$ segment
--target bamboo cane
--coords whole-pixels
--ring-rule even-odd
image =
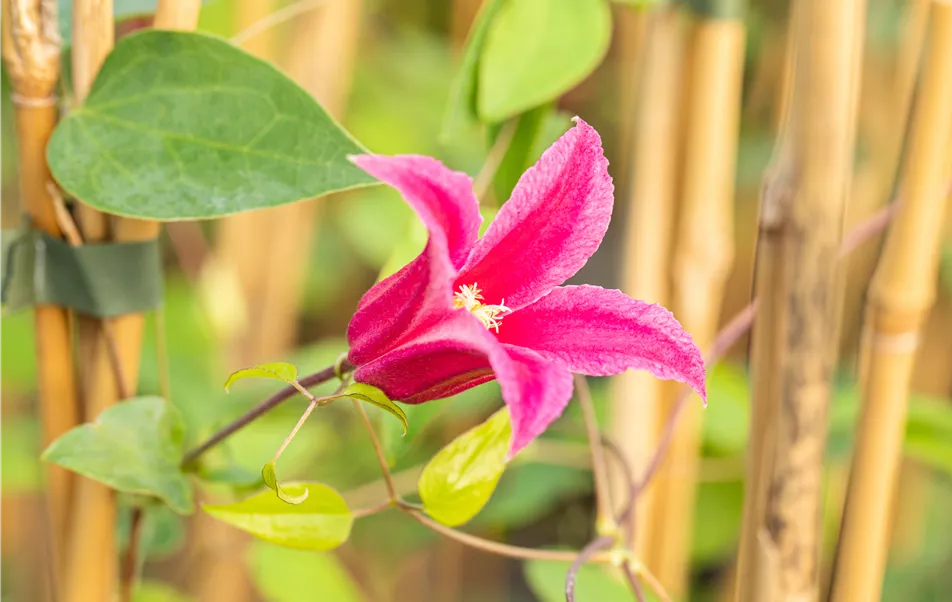
[[[106,602],[112,599],[116,591],[118,571],[115,533],[116,503],[114,492],[106,486],[81,477],[77,483],[76,496],[71,509],[71,529],[69,534],[62,597],[65,602]],[[86,97],[100,66],[114,43],[113,0],[73,0],[73,46],[72,53],[74,94],[77,104]],[[118,399],[118,392],[108,359],[102,326],[97,319],[79,317],[79,338],[81,390],[86,420],[91,420]],[[109,234],[108,216],[81,204],[77,211],[85,241],[93,243],[106,240]]]
[[[625,265],[622,281],[624,290],[634,297],[651,302],[663,303],[667,300],[669,285],[669,261],[673,222],[676,170],[679,141],[678,113],[681,101],[682,38],[680,14],[669,6],[654,12],[648,27],[644,69],[633,159],[634,177],[625,227]],[[644,471],[654,447],[656,417],[662,392],[661,382],[646,373],[630,371],[614,379],[612,395],[612,436],[619,444],[627,462],[638,475]],[[653,488],[648,488],[646,498],[640,499],[633,519],[638,526],[633,548],[642,555],[652,537],[644,518],[649,515]],[[625,487],[623,476],[615,473],[613,490],[620,491]]]
[[[865,6],[862,0],[813,0],[799,4],[796,26],[797,48],[793,98],[790,108],[789,131],[791,163],[795,168],[788,194],[777,196],[773,207],[765,203],[764,212],[774,213],[780,233],[782,287],[786,295],[779,309],[777,323],[770,326],[782,346],[777,377],[774,424],[766,428],[775,435],[772,466],[767,467],[768,485],[764,521],[757,534],[765,557],[776,561],[760,565],[770,571],[759,571],[768,600],[816,600],[818,596],[819,534],[823,452],[826,435],[826,416],[834,364],[842,290],[836,260],[841,239],[852,168],[859,43]]]
[[[268,211],[271,244],[266,247],[268,269],[262,275],[264,286],[260,293],[260,312],[253,327],[251,345],[259,358],[272,358],[287,352],[294,344],[310,248],[313,243],[319,212],[324,205],[324,200],[309,200]],[[295,25],[290,51],[288,73],[313,95],[333,117],[342,118],[350,87],[360,28],[362,5],[361,0],[326,0],[322,6],[301,18]]]
[[[66,602],[109,601],[115,595],[118,572],[115,534],[116,508],[115,494],[111,489],[89,480],[80,480],[73,512],[73,529],[70,536],[64,595]],[[109,320],[80,320],[80,348],[83,361],[83,389],[87,420],[91,420],[121,399],[133,393],[137,384],[143,323],[142,314],[132,314]],[[108,0],[74,0],[74,43],[73,58],[74,90],[77,102],[81,102],[90,90],[94,77],[113,44],[112,2]],[[154,239],[159,234],[159,224],[153,221],[117,218],[111,224],[108,216],[81,204],[79,208],[80,223],[86,242],[99,242],[110,236],[117,241],[137,241]],[[156,18],[162,27],[179,29],[194,28],[197,23],[200,2],[188,0],[177,6],[168,6],[170,0],[160,0]],[[113,346],[118,360],[118,375],[109,359],[109,346]]]
[[[11,0],[3,2],[3,57],[13,85],[21,187],[27,213],[33,226],[52,236],[61,236],[48,186],[52,180],[45,159],[46,146],[57,119],[58,108],[53,94],[59,75],[60,43],[57,33],[58,22],[55,3],[32,0]],[[72,353],[69,310],[42,304],[35,307],[34,320],[37,355],[37,391],[44,447],[79,423],[79,410]],[[54,581],[58,581],[68,527],[69,508],[74,478],[69,471],[51,464],[46,464],[46,481],[49,516],[50,550]]]
[[[783,326],[780,307],[786,297],[782,239],[776,206],[790,187],[793,169],[789,125],[795,75],[797,10],[792,10],[787,32],[782,87],[777,110],[779,133],[770,167],[766,171],[761,192],[761,204],[755,273],[755,295],[758,300],[759,316],[752,330],[750,353],[751,381],[751,408],[743,514],[735,578],[734,594],[739,602],[749,602],[765,599],[775,564],[776,554],[761,548],[761,528],[764,523],[769,468],[773,453],[776,404],[780,392],[778,378],[782,346],[779,334]]]
[[[689,55],[690,73],[683,173],[684,179],[673,267],[674,283],[670,308],[701,349],[709,348],[717,332],[723,291],[733,258],[733,201],[745,36],[744,23],[738,18],[699,17],[692,25]],[[652,545],[653,555],[645,559],[665,588],[674,598],[682,598],[686,593],[692,521],[699,464],[701,413],[701,400],[694,400],[684,412],[669,448],[667,461],[656,477],[658,493],[649,523],[658,525],[660,536]]]
[[[236,301],[246,308],[246,319],[228,324],[229,332],[224,332],[225,344],[229,354],[228,365],[235,369],[253,364],[262,357],[252,343],[257,337],[256,324],[262,316],[265,277],[269,269],[282,269],[278,266],[269,266],[267,253],[261,252],[274,242],[272,219],[273,210],[260,210],[236,215],[221,220],[218,225],[214,251],[208,267],[213,270],[205,274],[234,279],[234,294],[241,294],[241,299]],[[236,21],[240,32],[267,18],[271,12],[273,4],[272,0],[240,0],[236,6]],[[241,47],[249,53],[264,59],[271,59],[274,36],[274,29],[268,28],[242,41]],[[216,312],[214,307],[208,311]],[[247,244],[253,240],[256,244]]]
[[[889,543],[888,517],[901,456],[909,384],[920,328],[935,298],[935,285],[945,193],[952,161],[952,33],[952,3],[935,0],[931,9],[930,38],[902,181],[903,202],[887,237],[883,254],[873,278],[868,299],[861,362],[862,409],[832,587],[832,602],[878,601]]]

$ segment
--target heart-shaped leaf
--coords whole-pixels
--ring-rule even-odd
[[[403,409],[389,399],[383,391],[376,387],[363,383],[352,383],[340,393],[340,397],[349,397],[353,399],[373,405],[391,414],[399,420],[403,428],[403,436],[407,434],[409,427],[408,419]]]
[[[611,12],[606,0],[521,0],[504,3],[490,24],[478,65],[477,107],[481,120],[490,123],[501,121],[559,97],[579,83],[597,67],[608,50],[611,32]]]
[[[163,399],[156,397],[139,397],[122,402],[106,410],[93,422],[79,426],[67,432],[51,444],[42,455],[43,460],[57,464],[122,492],[158,497],[178,513],[188,514],[193,511],[192,491],[185,475],[179,467],[183,451],[183,425],[178,411]]]
[[[292,364],[281,362],[273,362],[239,370],[230,375],[224,386],[226,392],[233,383],[239,380],[247,378],[267,378],[281,381],[291,384],[295,382],[298,376],[298,369]]]
[[[465,523],[478,513],[489,500],[506,466],[506,460],[511,434],[511,427],[508,409],[502,408],[481,424],[460,435],[435,455],[425,467],[418,483],[418,490],[426,513],[436,520],[448,526],[455,526]]]
[[[211,218],[318,197],[328,193],[374,183],[373,179],[346,159],[348,155],[366,152],[308,93],[268,63],[242,51],[224,39],[192,32],[146,30],[121,38],[104,63],[84,105],[74,108],[55,130],[46,152],[53,176],[65,190],[95,208],[119,215],[162,220]]]
[[[276,493],[278,498],[289,504],[299,504],[306,500],[309,494],[309,490],[305,487],[301,492],[295,494],[288,491],[280,485],[277,481],[276,469],[275,462],[271,461],[262,468],[262,476],[266,485]]]
[[[308,491],[307,499],[296,505],[287,504],[279,499],[270,491],[265,491],[235,504],[202,506],[204,510],[214,517],[267,541],[291,548],[317,550],[327,550],[335,548],[348,539],[353,521],[353,517],[344,500],[337,491],[326,485],[318,483],[292,483],[283,486],[292,495],[299,496]]]

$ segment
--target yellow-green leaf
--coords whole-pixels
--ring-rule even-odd
[[[477,514],[489,500],[506,466],[506,458],[511,435],[511,427],[508,409],[502,408],[481,424],[460,435],[433,457],[424,469],[418,484],[418,490],[427,514],[444,525],[453,526],[465,523]]]
[[[404,410],[386,396],[386,394],[380,389],[364,383],[352,383],[340,393],[341,397],[349,397],[365,403],[369,403],[391,414],[399,420],[403,428],[404,437],[407,433],[409,428],[408,420]]]
[[[212,516],[267,541],[290,548],[317,550],[328,550],[337,547],[349,537],[353,518],[346,503],[337,491],[326,485],[318,483],[291,483],[283,486],[291,496],[301,496],[305,490],[309,492],[305,500],[294,506],[279,499],[270,491],[265,491],[235,504],[202,506],[204,510]]]
[[[279,484],[277,479],[275,462],[271,461],[262,468],[262,476],[266,485],[275,492],[278,498],[287,503],[295,505],[304,502],[307,498],[309,494],[309,490],[305,487],[302,492],[295,494],[288,491]]]
[[[239,370],[231,374],[224,385],[226,392],[233,383],[239,380],[247,378],[267,378],[281,381],[291,384],[297,380],[298,372],[297,367],[289,363],[279,362],[273,362]]]

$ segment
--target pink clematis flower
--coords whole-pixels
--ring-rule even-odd
[[[355,380],[379,387],[393,399],[414,404],[449,396],[497,378],[513,424],[509,458],[542,433],[562,413],[573,393],[573,372],[594,376],[615,375],[632,368],[688,384],[706,400],[702,354],[672,315],[662,307],[633,299],[619,291],[592,286],[559,286],[578,271],[599,246],[608,227],[613,205],[613,186],[597,131],[577,118],[575,127],[558,139],[522,177],[482,238],[477,238],[481,219],[470,178],[428,157],[363,155],[352,158],[361,169],[398,190],[429,230],[425,250],[403,269],[373,286],[361,300],[348,329],[349,362],[355,366]]]

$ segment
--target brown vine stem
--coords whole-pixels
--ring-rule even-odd
[[[130,530],[127,552],[124,558],[121,579],[121,602],[131,602],[133,598],[135,581],[135,576],[139,562],[139,553],[141,545],[141,537],[143,525],[143,512],[142,507],[133,507],[131,519]]]
[[[644,591],[638,578],[629,566],[626,563],[622,568],[623,573],[625,576],[630,588],[639,602],[646,602]]]
[[[351,514],[354,519],[362,518],[373,515],[394,507],[393,501],[387,500],[368,508],[353,510]]]
[[[609,549],[614,545],[615,541],[612,536],[605,535],[597,538],[585,546],[578,554],[573,561],[566,574],[565,587],[565,594],[566,602],[576,602],[575,591],[577,578],[582,566],[600,552]],[[643,602],[642,596],[638,601]]]
[[[180,465],[185,468],[192,464],[204,453],[247,425],[295,395],[298,391],[294,385],[289,385],[248,411],[240,417],[217,432],[202,444],[185,454]],[[335,366],[328,366],[322,370],[306,376],[298,380],[298,384],[306,388],[314,387],[335,378]]]
[[[596,496],[597,515],[596,520],[596,533],[606,533],[613,530],[614,519],[612,509],[614,508],[608,487],[608,478],[604,450],[601,440],[597,418],[591,394],[586,378],[581,375],[575,375],[575,383],[579,401],[582,411],[589,446],[591,451],[593,479]]]
[[[450,528],[437,522],[415,509],[410,509],[400,506],[402,510],[423,525],[435,532],[455,540],[467,546],[497,555],[525,560],[534,560],[564,562],[574,562],[580,556],[580,552],[572,551],[537,549],[527,548],[493,541]],[[613,555],[609,553],[599,553],[588,557],[585,561],[603,564],[611,564],[613,560]]]

